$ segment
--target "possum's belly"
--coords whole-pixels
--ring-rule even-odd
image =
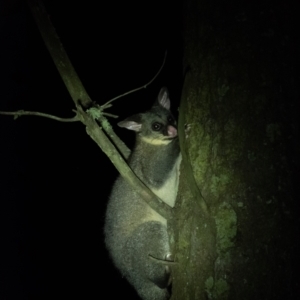
[[[181,160],[182,158],[180,154],[168,178],[164,183],[162,187],[158,188],[151,188],[152,191],[163,201],[171,207],[175,207],[175,202],[177,195],[179,180],[179,172]]]

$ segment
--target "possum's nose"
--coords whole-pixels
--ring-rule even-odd
[[[177,129],[174,127],[169,125],[167,129],[168,135],[170,137],[176,137],[177,135]]]

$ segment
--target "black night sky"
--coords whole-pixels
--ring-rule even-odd
[[[104,293],[109,293],[108,299],[117,299],[121,291],[125,294],[134,293],[129,299],[138,299],[132,288],[113,266],[104,247],[102,229],[107,198],[117,172],[95,143],[88,137],[82,123],[62,123],[38,117],[21,117],[15,121],[10,116],[0,116],[0,243],[2,253],[0,263],[0,300],[51,299],[62,298],[105,299]],[[168,53],[165,66],[158,78],[148,88],[118,100],[109,112],[119,115],[121,119],[150,107],[160,88],[165,85],[169,88],[174,114],[178,106],[183,80],[182,60],[183,56],[181,4],[166,0],[160,1],[84,1],[45,1],[48,13],[75,68],[92,100],[101,104],[118,95],[145,84],[153,77],[160,67],[167,49]],[[17,0],[0,0],[0,61],[1,91],[0,110],[13,111],[21,109],[44,112],[62,117],[72,117],[73,103],[49,55],[25,1]],[[117,133],[131,145],[134,135],[122,129],[116,129]],[[113,126],[118,121],[112,120]]]

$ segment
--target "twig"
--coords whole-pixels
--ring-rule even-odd
[[[115,115],[110,113],[102,112],[103,115],[109,117],[113,118],[117,118],[120,116]]]
[[[107,102],[101,106],[105,109],[107,105],[116,100],[129,94],[137,91],[147,87],[149,85],[154,81],[161,71],[165,63],[166,58],[167,54],[167,50],[165,53],[163,62],[160,68],[154,77],[146,84],[140,87],[127,92],[112,99]]]
[[[64,122],[76,122],[80,121],[77,116],[77,115],[71,118],[63,118],[48,114],[39,112],[28,111],[20,110],[19,111],[13,112],[8,112],[0,111],[0,114],[5,115],[13,115],[15,119],[21,116],[26,115],[38,116],[52,119],[57,121]]]

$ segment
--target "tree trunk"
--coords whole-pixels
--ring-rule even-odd
[[[237,1],[213,1],[189,0],[185,2],[184,39],[184,57],[185,79],[180,110],[180,127],[188,123],[186,133],[181,133],[181,143],[183,158],[181,177],[180,197],[175,213],[175,258],[178,263],[173,272],[173,300],[204,299],[297,299],[293,270],[296,254],[297,222],[295,216],[296,174],[299,169],[299,160],[296,155],[299,145],[296,139],[297,130],[296,91],[296,73],[293,69],[295,54],[293,46],[293,10],[291,6],[249,2],[248,8]]]

